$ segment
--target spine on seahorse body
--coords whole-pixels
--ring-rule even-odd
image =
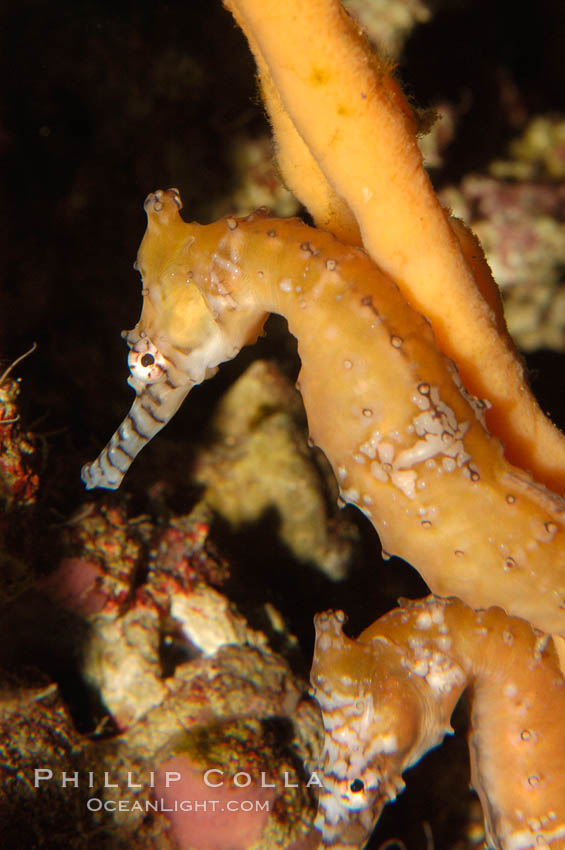
[[[404,787],[401,774],[450,731],[449,717],[464,688],[470,687],[471,715],[470,750],[472,784],[479,795],[484,813],[488,846],[497,850],[563,850],[565,843],[565,685],[552,640],[520,619],[507,616],[499,607],[476,612],[459,601],[432,598],[406,603],[376,621],[354,641],[343,635],[344,613],[330,612],[316,616],[316,644],[311,678],[324,718],[325,742],[321,762],[322,783],[317,824],[323,835],[322,846],[340,850],[358,850],[365,845],[384,805]]]
[[[399,555],[414,566],[438,595],[456,595],[478,608],[496,604],[550,632],[565,633],[565,502],[506,461],[500,443],[483,427],[484,402],[469,396],[461,384],[455,366],[439,352],[428,322],[408,305],[397,288],[370,260],[366,254],[296,220],[275,220],[256,214],[244,219],[228,218],[207,226],[186,223],[180,218],[178,193],[171,190],[150,195],[147,201],[148,227],[137,258],[144,285],[144,307],[134,333],[147,339],[195,383],[204,378],[206,369],[234,356],[242,345],[255,339],[269,311],[285,316],[297,341],[302,364],[299,380],[312,438],[325,452],[338,478],[343,499],[357,505],[374,523],[386,552]]]

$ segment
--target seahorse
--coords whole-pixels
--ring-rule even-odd
[[[357,850],[364,846],[385,804],[404,788],[402,773],[451,732],[450,716],[464,688],[471,688],[471,730],[469,740],[472,784],[479,795],[485,819],[487,846],[493,850],[564,850],[565,842],[565,684],[552,639],[519,618],[509,617],[498,607],[476,612],[457,599],[440,600],[432,596],[416,602],[407,601],[375,622],[354,641],[342,633],[346,615],[339,611],[315,615],[316,641],[311,679],[324,718],[325,742],[321,760],[322,787],[316,824],[323,835],[321,846],[341,850]]]
[[[275,220],[261,211],[244,218],[228,217],[207,225],[183,222],[178,190],[151,193],[145,203],[149,223],[136,262],[142,277],[143,308],[138,324],[124,335],[129,346],[130,383],[137,394],[131,410],[98,459],[82,468],[86,487],[118,487],[131,462],[148,440],[166,424],[193,386],[213,374],[221,362],[235,357],[242,346],[255,341],[271,311],[285,316],[298,344],[301,367],[298,383],[307,413],[311,439],[324,450],[337,476],[343,499],[358,506],[374,524],[386,552],[399,555],[420,571],[432,591],[441,596],[455,595],[477,608],[497,605],[549,632],[565,634],[565,501],[506,461],[501,443],[487,432],[483,415],[487,402],[472,397],[462,385],[455,365],[438,350],[429,322],[408,305],[395,284],[361,251],[295,219]]]

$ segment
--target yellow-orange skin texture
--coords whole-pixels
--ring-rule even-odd
[[[542,412],[527,385],[522,364],[502,320],[497,289],[479,246],[441,207],[423,167],[417,140],[418,123],[392,72],[391,62],[373,54],[354,21],[335,0],[224,0],[248,39],[256,60],[265,104],[273,127],[279,164],[288,186],[309,209],[317,225],[333,232],[344,242],[363,245],[378,265],[397,282],[408,302],[430,319],[441,350],[457,362],[464,384],[477,396],[489,398],[492,406],[487,419],[492,431],[504,441],[508,459],[532,471],[536,478],[561,493],[565,491],[565,439]]]
[[[141,339],[152,342],[166,357],[176,375],[183,374],[188,387],[204,379],[222,360],[233,358],[241,346],[256,339],[269,312],[283,314],[297,340],[302,365],[299,380],[312,439],[322,448],[334,468],[344,500],[357,505],[372,521],[387,552],[401,556],[419,571],[435,594],[459,597],[474,607],[497,605],[549,632],[565,633],[565,536],[563,500],[508,463],[498,440],[491,437],[481,422],[484,405],[464,392],[454,365],[439,351],[428,322],[408,305],[395,284],[360,250],[340,243],[332,236],[308,227],[298,220],[274,220],[258,214],[244,219],[228,218],[206,226],[185,223],[180,216],[178,194],[171,190],[150,195],[146,203],[149,224],[137,258],[145,291],[141,320],[128,337],[130,345]],[[114,486],[95,479],[89,486]]]
[[[383,806],[404,786],[400,775],[450,731],[449,718],[464,688],[470,687],[471,717],[470,747],[472,783],[482,802],[489,847],[499,850],[562,850],[565,844],[565,684],[552,641],[519,618],[508,617],[500,608],[474,612],[460,601],[431,598],[407,603],[376,621],[354,641],[343,635],[344,614],[331,612],[316,616],[316,644],[311,680],[323,711],[326,739],[322,761],[323,783],[318,824],[324,836],[323,845],[339,850],[363,846]],[[352,784],[357,779],[364,783],[361,792]]]

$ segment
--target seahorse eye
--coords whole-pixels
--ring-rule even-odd
[[[362,792],[365,787],[364,783],[361,779],[357,778],[351,782],[350,787],[351,792],[356,794]]]
[[[166,371],[167,365],[165,359],[148,337],[142,337],[133,347],[128,356],[128,364],[132,377],[145,383],[154,383],[163,379],[166,375]]]

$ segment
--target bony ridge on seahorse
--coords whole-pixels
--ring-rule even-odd
[[[507,616],[499,607],[475,612],[459,600],[430,598],[408,603],[378,619],[354,641],[343,634],[344,613],[330,612],[316,615],[316,641],[311,679],[324,718],[325,740],[319,773],[323,781],[316,824],[322,833],[322,846],[340,850],[358,850],[365,845],[382,810],[404,788],[402,773],[451,731],[450,716],[464,688],[471,689],[471,781],[480,798],[485,818],[487,846],[496,850],[563,850],[565,843],[565,685],[552,639],[521,619]]]
[[[476,608],[497,604],[548,632],[565,633],[565,502],[505,460],[500,442],[489,435],[481,418],[485,403],[470,397],[461,384],[455,366],[439,352],[427,320],[409,306],[395,286],[364,253],[294,219],[276,220],[259,213],[240,219],[229,217],[208,225],[186,224],[180,216],[181,201],[177,190],[157,191],[146,199],[148,226],[136,260],[143,279],[143,310],[136,328],[125,334],[130,350],[131,382],[137,396],[129,413],[97,460],[83,467],[85,486],[116,488],[138,452],[170,419],[192,387],[212,375],[221,362],[233,358],[243,345],[256,340],[270,311],[285,316],[296,339],[302,364],[299,381],[313,441],[323,449],[337,475],[343,499],[358,506],[372,521],[387,552],[400,555],[421,573],[434,593],[458,596]]]

